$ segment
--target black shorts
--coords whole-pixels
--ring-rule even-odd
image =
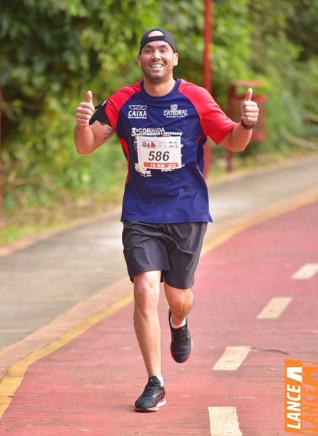
[[[161,280],[173,287],[181,289],[192,288],[194,281],[194,275],[199,259],[205,233],[207,226],[206,222],[168,224],[154,224],[130,221],[125,221],[123,231],[122,237],[124,249],[124,254],[130,279],[133,281],[133,277],[143,272],[156,270],[162,272]]]

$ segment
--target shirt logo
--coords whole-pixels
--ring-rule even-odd
[[[166,118],[183,118],[188,116],[188,114],[187,109],[178,109],[178,105],[176,104],[172,104],[171,106],[170,104],[170,109],[166,109],[163,113]]]
[[[164,128],[163,127],[155,128],[140,128],[132,127],[131,136],[135,137],[135,136],[139,135],[144,136],[162,136],[166,133]]]
[[[147,119],[147,105],[129,105],[128,118],[131,119]]]

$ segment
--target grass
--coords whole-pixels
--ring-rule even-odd
[[[52,202],[48,205],[21,209],[13,211],[10,215],[6,215],[0,228],[0,245],[9,244],[39,233],[45,230],[50,230],[67,226],[73,221],[83,218],[94,216],[99,213],[105,212],[114,209],[114,206],[120,205],[122,186],[116,185],[107,193],[93,192],[86,195],[74,198],[70,196],[67,201],[63,195],[63,201]]]
[[[8,244],[26,237],[37,233],[44,229],[43,227],[35,225],[26,225],[22,227],[14,225],[8,225],[3,228],[0,232],[0,244]]]

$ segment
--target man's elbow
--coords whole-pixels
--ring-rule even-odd
[[[247,148],[248,144],[234,144],[229,147],[227,147],[229,151],[236,152],[241,152],[245,150]]]
[[[246,146],[242,147],[235,147],[228,149],[230,151],[234,153],[236,153],[243,152],[246,148]]]
[[[249,143],[250,142],[241,142],[232,138],[229,137],[224,140],[222,144],[226,149],[232,152],[239,152],[244,151],[247,147]]]

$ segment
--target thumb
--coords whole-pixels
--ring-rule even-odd
[[[86,98],[86,102],[92,104],[93,104],[92,92],[91,91],[87,91]]]
[[[248,88],[248,89],[245,96],[244,100],[247,101],[251,101],[253,92],[252,88]]]

